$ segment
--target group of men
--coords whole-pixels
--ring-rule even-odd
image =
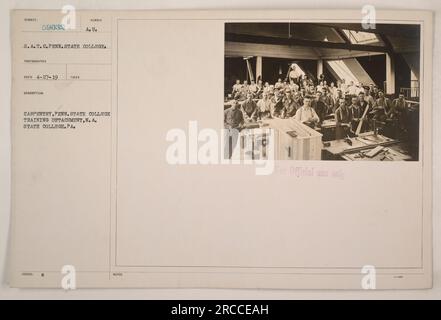
[[[384,122],[388,119],[397,119],[400,126],[404,128],[408,104],[401,93],[395,100],[388,99],[380,89],[373,84],[367,86],[351,81],[347,85],[345,80],[338,81],[336,86],[332,81],[329,86],[323,76],[320,77],[317,85],[305,75],[299,78],[286,81],[279,80],[272,86],[268,82],[264,83],[260,80],[256,83],[252,80],[250,84],[245,80],[242,84],[238,79],[229,96],[231,107],[226,109],[224,113],[224,124],[226,129],[241,129],[245,124],[271,118],[293,118],[312,127],[319,127],[325,119],[335,119],[337,127],[337,139],[346,134],[346,130],[338,130],[344,127],[354,132],[360,120],[364,120],[363,130],[369,130],[369,119]]]

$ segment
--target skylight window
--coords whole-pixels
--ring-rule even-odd
[[[331,60],[326,62],[328,63],[328,64],[337,75],[339,79],[344,79],[346,84],[349,84],[353,80],[354,84],[358,84],[360,82],[357,78],[342,60]]]
[[[379,42],[379,41],[378,37],[374,33],[358,31],[343,29],[343,31],[351,42],[353,44],[368,44],[372,43]]]

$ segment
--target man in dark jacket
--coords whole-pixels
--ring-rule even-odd
[[[235,100],[231,101],[232,106],[231,107],[224,111],[224,127],[227,129],[235,129],[240,130],[242,125],[244,122],[243,114],[241,110],[239,108],[239,102]]]
[[[283,100],[283,104],[284,106],[282,114],[283,119],[284,118],[289,118],[294,117],[298,108],[300,107],[293,98],[289,89],[288,88],[285,92],[285,96]]]
[[[239,132],[241,129],[244,122],[243,114],[239,107],[239,102],[235,100],[232,101],[232,106],[228,109],[224,111],[224,125],[225,129],[224,135],[225,133],[224,141],[225,139],[224,152],[224,158],[230,159],[234,151],[237,147],[238,142]]]
[[[317,92],[315,96],[315,98],[312,102],[312,107],[315,111],[317,114],[319,118],[319,122],[321,123],[324,119],[327,113],[327,107],[322,98],[322,94],[321,92]]]

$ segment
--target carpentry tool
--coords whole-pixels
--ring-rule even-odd
[[[344,140],[345,142],[351,146],[353,145],[353,144],[348,134],[347,136]]]

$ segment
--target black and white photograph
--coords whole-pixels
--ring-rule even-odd
[[[292,8],[252,3],[250,9],[201,9],[131,10],[120,4],[113,9],[70,5],[49,9],[36,5],[30,9],[12,7],[3,13],[9,39],[4,49],[10,53],[3,81],[10,89],[4,121],[8,127],[9,167],[5,186],[9,192],[0,203],[9,204],[2,217],[4,253],[0,266],[4,284],[0,297],[25,298],[160,298],[165,297],[251,299],[257,303],[169,303],[161,314],[170,319],[226,318],[230,315],[273,316],[276,309],[263,301],[272,299],[344,298],[377,299],[441,296],[439,241],[440,227],[436,219],[437,169],[435,160],[439,157],[439,63],[435,23],[440,23],[431,10],[406,8],[391,10],[371,4],[350,7],[345,3],[336,7]]]
[[[225,24],[224,99],[224,128],[229,130],[236,129],[242,137],[260,128],[272,128],[275,133],[275,160],[336,160],[359,161],[419,161],[419,120],[424,108],[420,103],[420,24],[380,24],[367,28],[360,23],[345,23],[233,22]],[[233,146],[229,149],[241,148],[240,139],[233,139]]]

